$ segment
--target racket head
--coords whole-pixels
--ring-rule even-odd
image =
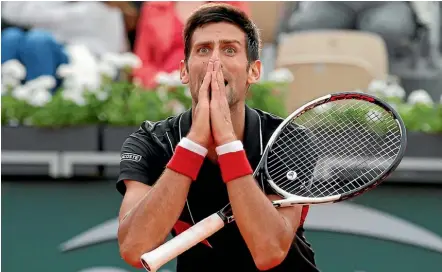
[[[407,143],[406,128],[399,114],[389,104],[374,96],[365,93],[355,92],[341,92],[320,97],[299,108],[284,120],[275,131],[267,144],[261,163],[261,173],[275,192],[292,204],[311,204],[342,201],[359,195],[377,186],[395,170],[403,158]],[[294,140],[289,146],[287,143],[291,136]]]

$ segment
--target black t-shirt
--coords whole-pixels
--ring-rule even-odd
[[[181,138],[186,136],[191,126],[191,109],[183,113],[155,123],[145,121],[138,130],[130,135],[123,144],[121,151],[120,173],[117,183],[117,190],[124,195],[126,189],[123,180],[135,180],[152,186],[163,172],[177,144]],[[205,243],[200,243],[184,253],[177,258],[177,272],[212,271],[237,271],[246,272],[259,271],[256,266],[235,222],[232,222],[210,237]],[[189,227],[224,207],[229,201],[226,187],[221,177],[219,167],[206,158],[200,171],[197,180],[192,183],[185,206],[176,225],[172,231],[172,235],[176,235]],[[283,119],[257,109],[252,109],[246,106],[245,120],[244,147],[249,161],[253,169],[256,169],[266,144],[274,131]],[[301,226],[286,258],[280,265],[268,271],[301,271],[305,272],[318,271],[315,267],[314,253],[304,236],[304,230]],[[271,193],[269,187],[263,185],[265,193]]]

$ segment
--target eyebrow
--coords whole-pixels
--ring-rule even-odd
[[[241,42],[237,40],[233,39],[223,39],[219,41],[222,44],[231,44],[235,43],[239,45],[241,45]],[[211,44],[213,44],[216,42],[213,40],[209,40],[211,41],[203,41],[195,43],[195,46],[199,46]]]

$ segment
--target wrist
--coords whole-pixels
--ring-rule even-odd
[[[237,140],[220,146],[216,147],[216,151],[218,155],[218,161],[220,168],[222,177],[224,182],[227,183],[233,180],[254,173],[251,167],[247,157],[241,141]]]
[[[227,143],[220,145],[218,145],[215,149],[216,152],[218,156],[221,156],[226,154],[235,152],[242,151],[244,150],[242,142],[238,140],[234,140]]]
[[[207,148],[208,142],[207,144],[207,140],[203,139],[204,138],[198,136],[198,133],[195,133],[191,131],[186,137],[186,138],[195,143],[205,148]]]
[[[230,133],[218,138],[217,142],[217,146],[221,146],[238,140],[235,134],[233,133],[234,132]]]
[[[185,137],[181,139],[181,140],[176,147],[174,154],[169,162],[166,167],[176,172],[186,176],[192,179],[192,180],[196,180],[197,176],[207,154],[208,150],[204,147]]]
[[[208,153],[208,149],[198,143],[187,137],[183,137],[180,141],[177,146],[183,147],[184,148],[203,157],[203,158],[206,157],[207,153]]]

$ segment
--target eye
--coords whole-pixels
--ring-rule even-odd
[[[226,49],[225,47],[225,51],[228,55],[232,55],[236,53],[236,52],[235,48],[231,47],[227,47]]]
[[[198,53],[201,54],[207,54],[209,51],[210,50],[206,47],[202,47],[198,49]]]

